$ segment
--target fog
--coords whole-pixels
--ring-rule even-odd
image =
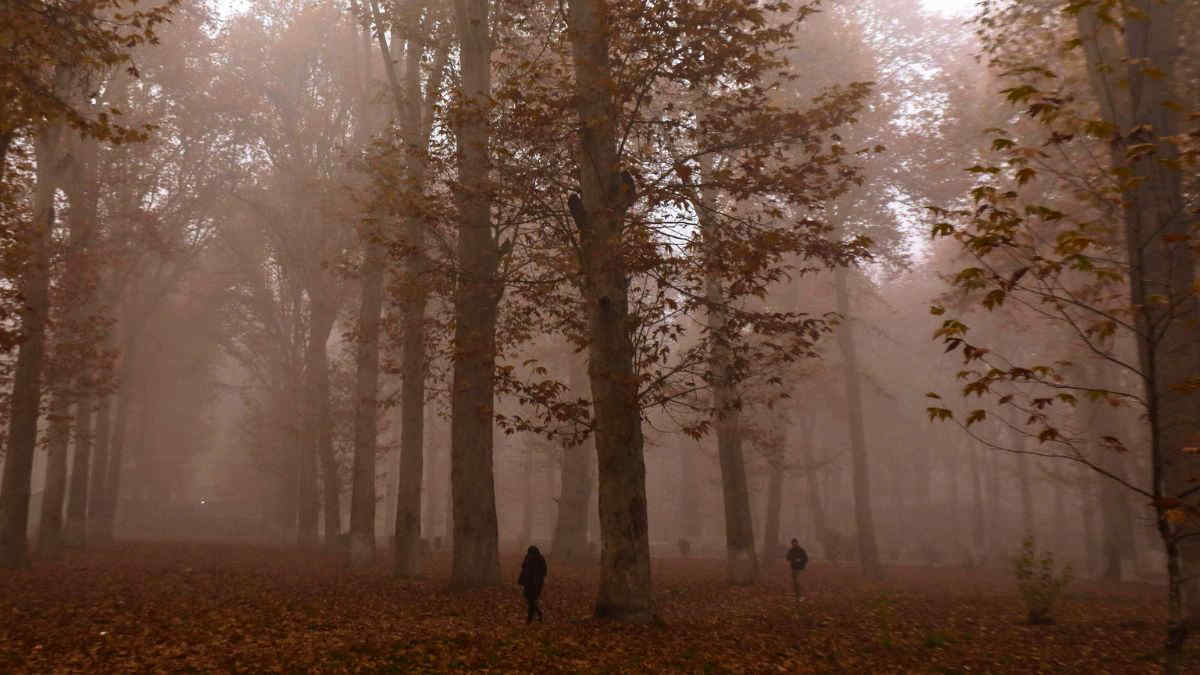
[[[816,569],[874,582],[953,573],[1011,580],[1014,559],[1042,560],[1080,582],[1153,600],[1155,626],[1167,625],[1163,667],[1178,672],[1187,622],[1200,611],[1197,560],[1200,345],[1197,339],[1197,110],[1200,15],[1194,3],[916,0],[840,0],[800,6],[747,1],[268,0],[82,5],[38,0],[3,14],[0,128],[0,412],[4,426],[0,562],[17,569],[149,543],[182,542],[276,552],[470,590],[511,583],[509,567],[535,545],[552,567],[583,570],[595,617],[642,623],[660,620],[682,564],[700,564],[712,586],[774,588],[795,539]]]

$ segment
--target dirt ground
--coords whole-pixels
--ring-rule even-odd
[[[993,672],[1114,673],[1158,671],[1164,621],[1164,589],[1142,584],[1109,586],[1075,581],[1050,626],[1027,626],[1011,576],[952,568],[888,568],[885,583],[864,582],[855,568],[813,563],[804,574],[805,600],[794,602],[786,562],[767,561],[761,584],[741,589],[725,585],[720,559],[655,559],[655,593],[662,624],[635,627],[590,619],[598,570],[565,568],[552,559],[544,595],[545,623],[525,624],[523,601],[515,583],[520,560],[511,556],[502,560],[504,587],[461,593],[447,591],[449,556],[434,555],[427,579],[403,582],[388,575],[386,565],[354,573],[334,559],[244,546],[168,544],[125,544],[105,552],[72,554],[60,562],[36,561],[32,571],[0,571],[0,672],[89,671],[384,671],[479,670],[530,672],[766,672]],[[1200,647],[1188,650],[1187,669],[1200,673]]]

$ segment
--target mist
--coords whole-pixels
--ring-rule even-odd
[[[1200,667],[1188,630],[1200,617],[1200,406],[1197,141],[1200,11],[1187,2],[843,0],[797,5],[749,0],[614,1],[358,0],[133,3],[35,0],[0,13],[0,401],[3,479],[0,491],[0,610],[15,618],[0,634],[0,666],[17,670],[512,670],[1187,671]]]

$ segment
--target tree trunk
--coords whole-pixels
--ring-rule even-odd
[[[100,396],[96,411],[94,457],[92,462],[87,500],[87,524],[85,528],[86,536],[89,543],[98,539],[100,535],[99,528],[100,514],[103,513],[106,494],[105,486],[107,478],[108,465],[110,461],[109,452],[111,446],[112,394],[105,393]]]
[[[93,440],[93,414],[94,398],[91,391],[91,384],[85,381],[81,396],[76,406],[75,446],[70,479],[66,520],[63,532],[63,542],[66,547],[79,549],[84,548],[86,543],[86,533],[88,492],[88,480],[90,473],[90,463]]]
[[[454,531],[452,585],[463,589],[500,583],[493,461],[494,384],[496,351],[496,324],[502,289],[497,274],[501,254],[491,222],[489,120],[491,85],[491,48],[488,0],[455,0],[456,29],[459,38],[462,100],[463,110],[458,124],[459,224],[452,389],[451,456]]]
[[[39,555],[49,558],[57,557],[61,553],[63,540],[63,515],[67,484],[68,450],[71,432],[70,395],[71,382],[59,382],[51,404],[49,414],[49,429],[47,433],[47,458],[37,546]],[[53,364],[48,370],[54,369]],[[66,357],[60,353],[59,357]]]
[[[628,295],[630,273],[622,254],[623,220],[637,193],[632,176],[621,171],[617,154],[617,109],[613,98],[615,87],[610,67],[608,10],[605,0],[569,0],[568,33],[572,48],[576,88],[574,101],[579,117],[579,175],[582,194],[570,197],[571,214],[580,233],[582,291],[589,330],[589,372],[596,426],[595,434],[599,469],[599,510],[602,542],[600,587],[595,610],[596,616],[642,622],[655,620],[649,550],[644,450]]]
[[[782,504],[782,487],[784,476],[782,456],[769,461],[769,476],[766,505],[766,513],[762,556],[772,560],[781,547],[780,534],[780,520]]]
[[[138,341],[135,334],[131,333],[126,336],[122,357],[122,363],[118,385],[116,408],[108,460],[100,490],[99,507],[95,519],[95,540],[109,544],[113,539],[116,511],[118,503],[123,460],[130,415],[130,406],[133,395],[133,387],[134,363],[138,356]]]
[[[581,563],[588,559],[588,510],[594,479],[592,472],[592,464],[595,453],[594,438],[589,436],[584,442],[573,445],[563,444],[563,455],[557,518],[553,535],[552,551],[555,558],[569,564]],[[569,385],[572,394],[580,394],[585,386],[586,365],[572,354],[569,365]]]
[[[1033,496],[1028,455],[1018,454],[1016,458],[1018,481],[1021,503],[1021,508],[1023,537],[1037,536],[1036,529]],[[1024,447],[1023,438],[1018,440],[1017,446],[1019,449]]]
[[[331,550],[337,547],[340,533],[340,478],[334,455],[330,413],[330,383],[327,344],[337,313],[337,308],[324,288],[310,289],[310,315],[306,362],[306,373],[308,378],[305,435],[300,448],[310,456],[313,465],[319,459],[321,466],[324,517],[325,521],[324,547]],[[315,544],[315,523],[313,537],[309,544]]]
[[[10,568],[28,567],[27,529],[33,460],[37,442],[37,430],[42,391],[41,385],[49,304],[51,230],[55,220],[54,197],[57,186],[56,166],[63,127],[62,123],[54,123],[41,130],[35,142],[37,177],[33,208],[33,222],[28,235],[29,257],[22,269],[18,283],[24,302],[20,317],[23,340],[18,350],[10,402],[10,416],[3,476],[0,486],[0,565]],[[58,68],[55,81],[64,85],[68,75],[65,68]]]
[[[702,534],[700,487],[697,471],[697,467],[699,447],[685,439],[680,450],[681,473],[680,498],[680,518],[683,536],[696,545]]]
[[[858,360],[853,338],[852,325],[849,321],[849,296],[845,269],[840,267],[834,271],[834,286],[838,313],[843,317],[844,324],[838,328],[838,342],[843,355],[851,446],[855,522],[857,531],[858,557],[864,573],[871,577],[881,577],[882,569],[879,562],[871,502],[869,467],[864,430],[863,407],[860,389]]]
[[[751,585],[757,580],[758,572],[749,491],[742,448],[742,435],[740,427],[740,403],[733,372],[731,343],[737,336],[728,334],[726,300],[719,275],[720,255],[715,247],[717,239],[716,226],[712,214],[717,205],[716,196],[701,187],[699,202],[696,206],[703,236],[711,250],[706,254],[709,258],[706,264],[706,303],[708,314],[708,335],[711,342],[708,362],[712,380],[714,426],[716,430],[719,462],[721,472],[727,548],[727,580],[734,585]],[[703,174],[709,173],[712,167],[706,164]]]
[[[970,464],[973,500],[972,507],[972,524],[973,558],[978,560],[985,554],[988,541],[987,537],[985,497],[980,465],[978,448],[971,444],[967,448],[970,453]]]
[[[1198,387],[1187,379],[1200,376],[1200,345],[1196,341],[1197,301],[1195,289],[1196,253],[1191,244],[1192,221],[1183,201],[1178,150],[1171,138],[1178,132],[1178,106],[1172,104],[1179,44],[1178,3],[1135,0],[1126,11],[1123,40],[1125,55],[1116,54],[1116,40],[1108,26],[1099,20],[1095,8],[1086,7],[1076,16],[1090,81],[1104,117],[1116,130],[1110,147],[1113,170],[1127,173],[1123,202],[1131,303],[1136,310],[1137,343],[1150,431],[1152,482],[1158,529],[1167,551],[1169,596],[1166,671],[1177,672],[1189,623],[1200,621],[1200,576],[1193,570],[1200,565],[1200,540],[1194,515],[1176,519],[1172,500],[1183,499],[1183,513],[1194,513],[1200,499],[1193,487],[1200,461],[1188,449],[1195,446],[1198,429]],[[1112,75],[1122,62],[1126,63],[1125,81],[1119,86]],[[1128,152],[1134,145],[1154,149],[1129,159]]]

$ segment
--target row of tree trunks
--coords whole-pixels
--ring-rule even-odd
[[[0,564],[10,568],[28,567],[27,528],[34,452],[37,444],[37,430],[42,393],[42,376],[49,305],[51,231],[55,221],[54,196],[58,186],[57,167],[64,125],[54,121],[40,129],[35,140],[37,175],[33,207],[33,218],[26,243],[29,252],[18,283],[25,304],[20,313],[23,340],[18,350],[14,375],[3,478],[0,484]],[[56,90],[65,90],[70,75],[66,68],[59,67],[56,73]]]

